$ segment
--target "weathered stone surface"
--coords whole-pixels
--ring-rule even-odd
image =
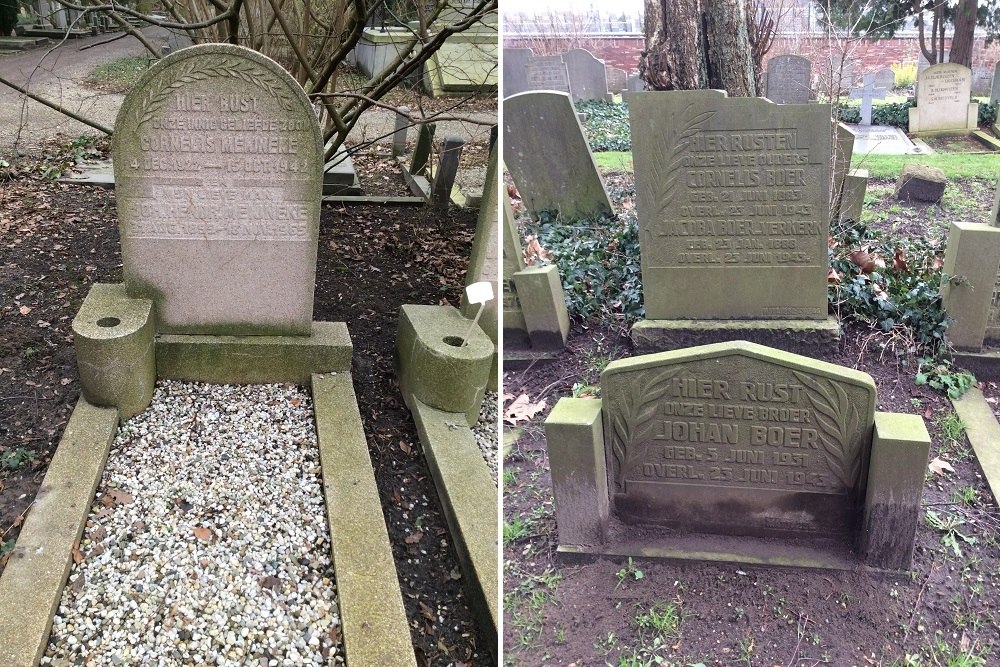
[[[620,93],[627,89],[627,73],[622,69],[608,66],[606,70],[608,90],[611,93]]]
[[[473,426],[478,420],[492,362],[494,347],[489,338],[477,327],[470,328],[470,323],[454,307],[406,304],[400,308],[396,347],[400,388],[407,401],[411,395],[432,408],[455,413],[464,413],[469,426]],[[467,333],[466,345],[462,346],[463,338]]]
[[[21,529],[14,549],[0,579],[0,665],[16,667],[37,665],[48,643],[53,616],[58,607],[63,588],[70,571],[73,546],[79,541],[118,426],[118,414],[115,409],[94,407],[81,398],[74,409],[31,508]]]
[[[565,345],[568,335],[570,322],[565,302],[565,297],[557,267],[553,265],[529,267],[513,275],[513,281],[532,348],[539,350],[561,350]]]
[[[975,223],[953,222],[950,227],[942,271],[956,279],[942,285],[942,306],[951,321],[947,331],[948,340],[958,350],[979,351],[987,337],[995,341],[1000,339],[1000,286],[998,282],[1000,262],[1000,227]]]
[[[570,93],[569,77],[566,64],[560,54],[554,56],[533,56],[528,58],[525,64],[525,71],[528,91],[556,91]]]
[[[1000,180],[998,183],[990,216],[989,224],[993,226],[1000,226]]]
[[[495,298],[486,303],[479,321],[479,325],[496,347],[493,354],[493,360],[488,387],[489,391],[496,391],[498,383],[499,317],[498,301],[501,299],[499,255],[497,242],[498,230],[497,198],[498,194],[498,159],[496,145],[491,152],[479,211],[479,215],[466,277],[466,285],[484,281],[492,282]],[[474,318],[481,307],[477,304],[470,304],[463,292],[461,311],[466,318]]]
[[[352,346],[346,323],[341,322],[314,322],[309,336],[229,336],[162,334],[155,341],[157,377],[200,382],[243,384],[283,382],[305,384],[313,373],[344,372],[351,370]]]
[[[597,100],[610,100],[605,63],[585,49],[572,49],[563,54],[562,58],[566,66],[569,78],[570,93],[574,101]]]
[[[884,89],[888,91],[892,90],[895,86],[895,72],[890,68],[884,68],[874,72],[874,81],[876,89]]]
[[[205,44],[175,52],[154,65],[126,97],[115,123],[113,154],[125,280],[129,296],[153,299],[159,331],[174,333],[308,335],[311,328],[322,176],[322,144],[318,123],[307,97],[292,77],[273,61],[250,49],[226,44]]]
[[[503,272],[502,283],[504,346],[505,352],[513,348],[528,348],[530,344],[522,310],[513,281],[513,276],[525,268],[523,254],[509,197],[505,188],[501,194],[504,210],[503,239]]]
[[[645,354],[679,349],[703,344],[743,340],[809,356],[820,356],[825,352],[836,347],[840,339],[840,322],[834,315],[820,320],[688,320],[682,319],[660,320],[643,320],[635,323],[629,333],[637,353]]]
[[[575,398],[562,398],[554,407],[545,421],[545,435],[551,473],[559,540],[560,544],[583,545],[596,545],[605,543],[609,517],[609,499],[602,416],[602,401]]]
[[[803,104],[809,102],[811,79],[811,63],[807,58],[796,55],[777,55],[768,60],[767,70],[766,97],[775,103],[784,104]]]
[[[835,131],[833,148],[834,152],[833,183],[833,190],[831,194],[831,220],[836,219],[840,209],[844,181],[850,166],[855,144],[855,131],[843,123],[835,122]]]
[[[996,104],[1000,103],[1000,62],[997,62],[994,69],[994,73],[991,87],[990,104]]]
[[[642,92],[645,88],[645,83],[638,73],[635,73],[628,76],[626,84],[626,90],[630,92]]]
[[[312,383],[324,494],[330,531],[341,621],[346,653],[355,664],[416,667],[406,615],[367,444],[350,373],[313,376]]]
[[[965,426],[968,438],[976,454],[976,458],[983,472],[994,498],[1000,497],[1000,447],[996,447],[1000,439],[1000,427],[991,405],[987,403],[979,387],[971,387],[961,398],[952,400],[955,411]]]
[[[503,73],[503,94],[504,98],[529,90],[526,66],[528,60],[534,55],[530,48],[504,48],[502,61]]]
[[[778,105],[756,98],[728,98],[720,90],[628,93],[638,204],[642,274],[647,319],[825,319],[827,312],[827,244],[830,208],[831,131],[829,105]]]
[[[856,222],[860,221],[863,209],[868,180],[868,171],[864,169],[852,169],[845,177],[841,193],[841,203],[839,217],[841,221],[850,220]]]
[[[627,523],[668,525],[693,531],[751,535],[839,536],[849,543],[856,529],[856,511],[863,496],[876,399],[874,383],[867,374],[750,343],[733,342],[613,361],[602,374],[601,384],[604,407],[604,427],[613,513]]]
[[[464,574],[463,584],[471,600],[486,641],[486,648],[495,653],[500,612],[499,607],[500,589],[497,546],[499,542],[498,528],[496,520],[483,520],[498,516],[498,496],[496,487],[469,428],[454,423],[456,415],[429,407],[417,399],[411,399],[410,407],[431,473],[441,500]]]
[[[556,211],[565,218],[570,219],[614,212],[568,94],[556,92],[527,92],[504,99],[503,120],[504,129],[503,160],[515,183],[530,214],[535,217],[542,211]]]
[[[144,410],[151,402],[156,376],[154,346],[155,324],[152,301],[145,299],[131,299],[126,296],[124,284],[97,284],[92,286],[72,324],[82,394],[92,406],[117,408],[123,420]]]
[[[909,163],[904,166],[895,186],[894,197],[900,201],[937,203],[941,200],[947,184],[947,178],[942,170],[936,167]]]
[[[976,129],[978,122],[978,104],[970,101],[971,94],[972,72],[968,67],[955,63],[944,63],[931,66],[919,73],[917,84],[917,107],[909,108],[909,132],[914,133],[955,130],[959,131],[971,131]]]
[[[919,415],[891,413],[876,413],[860,546],[867,564],[874,567],[896,570],[908,570],[911,566],[914,540],[920,515],[920,504],[930,445],[930,437],[923,421]]]

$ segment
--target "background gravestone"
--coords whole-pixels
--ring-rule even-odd
[[[231,45],[209,43],[176,52],[157,62],[128,94],[117,117],[112,144],[125,282],[129,296],[153,299],[159,331],[175,333],[308,335],[311,331],[322,176],[322,143],[317,119],[301,87],[277,63],[251,50]]]
[[[917,107],[909,109],[909,133],[955,130],[955,131],[972,131],[978,127],[978,104],[970,101],[971,93],[972,71],[963,65],[952,63],[945,63],[931,66],[919,74],[917,85]]]
[[[527,87],[529,91],[547,90],[570,93],[569,77],[566,64],[561,56],[533,56],[528,58],[525,64]]]
[[[895,86],[895,74],[893,70],[889,68],[884,68],[874,72],[874,82],[876,88],[884,89],[887,91],[891,91]]]
[[[991,88],[990,104],[996,104],[1000,103],[1000,62],[996,62]]]
[[[643,91],[645,87],[645,83],[638,73],[633,73],[628,76],[626,84],[626,90],[629,92],[639,92]]]
[[[758,98],[728,98],[722,91],[676,91],[627,94],[633,143],[646,319],[825,319],[827,314],[827,243],[830,209],[831,123],[828,105],[776,105]]]
[[[861,105],[860,112],[861,118],[859,124],[871,126],[872,122],[873,99],[884,99],[888,91],[888,88],[878,86],[876,75],[870,74],[866,74],[863,78],[863,84],[861,88],[852,88],[849,97],[852,99],[861,99]]]
[[[606,70],[604,62],[598,59],[585,49],[571,49],[562,55],[567,68],[569,79],[570,93],[574,101],[597,100],[606,101],[610,99]]]
[[[625,70],[613,67],[606,67],[608,92],[616,94],[622,92],[626,89],[627,75]]]
[[[811,62],[805,57],[794,55],[780,55],[772,58],[768,61],[767,72],[766,97],[773,102],[781,104],[800,103],[808,103],[810,94],[811,70]]]
[[[508,97],[515,94],[529,90],[526,66],[528,61],[533,55],[532,50],[525,48],[503,48],[503,97]]]
[[[504,99],[504,129],[503,160],[517,186],[526,207],[533,217],[545,210],[557,211],[565,219],[612,213],[613,209],[568,94],[555,92],[527,92]]]

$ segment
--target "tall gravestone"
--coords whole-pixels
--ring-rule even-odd
[[[311,329],[322,180],[322,141],[316,117],[300,85],[275,62],[247,48],[211,43],[177,52],[154,64],[127,96],[118,115],[113,141],[113,157],[126,289],[130,297],[153,299],[160,332],[216,334],[308,335]]]
[[[850,95],[850,99],[861,99],[861,107],[860,112],[861,118],[859,124],[871,126],[872,122],[873,99],[884,99],[888,91],[888,88],[878,86],[877,80],[875,74],[866,74],[863,78],[863,84],[861,88],[852,88]]]
[[[805,57],[794,55],[779,55],[771,58],[768,62],[767,70],[766,97],[775,103],[784,104],[792,103],[803,104],[809,102],[811,77],[811,62]]]
[[[532,217],[545,210],[556,211],[567,219],[612,213],[613,209],[568,94],[555,92],[527,92],[504,99],[504,129],[503,160],[521,194],[523,201]]]
[[[995,66],[992,80],[990,100],[990,104],[1000,104],[1000,62],[997,62]]]
[[[569,77],[566,64],[560,54],[555,56],[533,56],[528,58],[525,64],[525,71],[528,91],[554,91],[570,93]]]
[[[971,94],[972,72],[968,67],[953,63],[945,63],[931,66],[919,74],[917,84],[917,106],[909,109],[909,133],[944,131],[971,132],[978,127],[978,104],[970,101]]]
[[[533,56],[532,50],[527,48],[504,48],[502,65],[503,69],[503,98],[529,90],[527,73],[526,68],[528,60]]]
[[[601,400],[561,399],[546,419],[545,430],[555,498],[560,552],[686,558],[821,567],[849,567],[858,561],[881,568],[907,569],[911,562],[930,439],[919,415],[876,413],[876,389],[871,377],[858,371],[738,340],[614,361],[601,374]]]
[[[815,330],[819,346],[829,343],[837,325],[827,317],[827,237],[829,232],[832,129],[828,105],[777,105],[758,98],[729,98],[721,91],[638,92],[627,96],[633,143],[644,302],[647,320],[633,327],[633,338],[642,349],[656,349],[659,344],[675,347],[685,340],[704,341],[706,336],[751,337],[763,343],[777,337],[776,345],[804,343],[808,331]]]
[[[606,70],[604,62],[598,59],[585,49],[571,49],[562,55],[567,68],[569,79],[570,93],[574,101],[599,100],[606,101],[610,99]]]

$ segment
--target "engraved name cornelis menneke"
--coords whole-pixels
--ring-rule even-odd
[[[628,480],[667,484],[700,484],[806,490],[829,493],[840,492],[856,484],[858,472],[856,445],[848,439],[859,418],[839,383],[822,381],[795,372],[796,381],[779,382],[711,380],[676,373],[654,379],[651,384],[636,383],[636,388],[648,390],[644,398],[636,391],[618,406],[618,414],[613,418],[616,489],[625,493]]]

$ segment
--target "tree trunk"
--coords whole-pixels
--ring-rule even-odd
[[[639,72],[649,89],[659,90],[724,89],[732,96],[753,96],[757,94],[756,77],[744,6],[742,0],[645,0],[646,48],[640,56]]]
[[[967,67],[971,67],[971,62],[977,16],[977,0],[960,0],[954,14],[954,33],[949,58],[949,62],[962,64]]]

